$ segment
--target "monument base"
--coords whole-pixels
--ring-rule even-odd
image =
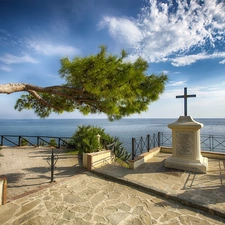
[[[189,171],[199,173],[207,173],[208,163],[208,158],[204,157],[201,158],[201,160],[192,160],[184,159],[172,156],[165,160],[165,167],[172,168],[176,169]]]

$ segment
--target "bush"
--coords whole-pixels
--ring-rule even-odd
[[[27,140],[22,138],[21,141],[20,145],[23,146],[27,146],[28,145],[28,141]]]
[[[127,152],[127,151],[122,145],[123,143],[118,139],[120,138],[116,137],[114,139],[114,147],[113,151],[115,155],[115,157],[120,159],[125,162],[130,159],[131,154]]]
[[[92,126],[88,125],[89,126],[85,126],[81,125],[83,126],[78,126],[78,128],[74,135],[73,135],[69,144],[73,146],[81,153],[85,152],[86,153],[94,152],[98,151],[103,148],[102,144],[98,142],[98,138],[97,135],[100,135],[102,140],[103,139],[109,140],[110,138],[110,136],[109,135],[105,133],[104,129],[96,126]]]
[[[105,133],[104,129],[96,126],[92,126],[88,125],[89,126],[85,126],[81,125],[83,126],[78,126],[77,130],[69,142],[69,146],[73,146],[80,154],[84,152],[85,153],[89,153],[99,151],[99,150],[104,148],[105,146],[104,147],[101,141],[99,144],[97,136],[99,134],[101,137],[101,139],[106,140],[108,144],[109,142],[108,148],[110,145],[110,149],[113,153],[117,159],[121,159],[119,160],[125,162],[130,158],[131,154],[127,152],[127,150],[122,146],[122,142],[120,141],[118,137],[111,137],[109,134]]]
[[[47,146],[46,142],[42,141],[38,144],[41,146]]]
[[[57,144],[55,139],[53,138],[51,138],[49,144],[49,146],[56,147],[57,147]]]

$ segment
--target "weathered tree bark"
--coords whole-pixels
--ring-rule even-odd
[[[83,93],[83,91],[72,87],[56,85],[57,86],[42,87],[29,84],[21,83],[10,83],[8,84],[0,84],[0,93],[10,94],[12,93],[25,91],[28,92],[31,90],[37,92],[47,93],[52,94],[59,94],[60,91],[72,91],[77,94]]]
[[[50,107],[55,109],[56,110],[60,110],[61,108],[59,105],[57,106],[50,103],[40,96],[40,93],[45,93],[50,95],[54,95],[63,97],[67,99],[70,99],[79,104],[85,103],[91,105],[97,101],[99,101],[93,97],[90,98],[90,94],[80,88],[76,88],[65,85],[59,85],[44,87],[36,86],[31,84],[21,83],[9,83],[7,84],[0,84],[0,94],[10,94],[18,92],[27,92],[31,95],[41,104],[47,107]]]

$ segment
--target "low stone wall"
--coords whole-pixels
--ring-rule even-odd
[[[6,194],[7,184],[7,180],[6,176],[2,175],[1,177],[0,175],[0,205],[2,205],[6,203]]]
[[[144,163],[149,159],[153,157],[154,155],[159,153],[161,148],[159,147],[155,147],[157,148],[151,149],[151,151],[143,153],[136,157],[135,158],[134,160],[129,160],[129,168],[131,169],[135,169],[139,166]]]
[[[105,150],[101,151],[92,153],[83,153],[83,167],[87,169],[88,170],[93,170],[94,168],[98,168],[107,164],[111,164],[114,160],[114,156],[112,156],[112,152],[109,150]],[[130,169],[134,170],[141,165],[151,158],[155,155],[159,153],[159,152],[172,154],[172,149],[171,147],[167,147],[161,146],[162,147],[157,147],[152,149],[148,152],[143,153],[136,157],[135,158],[134,160],[130,160],[128,161]],[[223,153],[209,152],[205,151],[201,151],[202,156],[205,157],[217,159],[221,159],[225,160],[225,154]]]
[[[216,159],[220,159],[224,160],[225,158],[225,153],[213,152],[212,152],[201,150],[201,153],[203,157],[211,158]],[[170,147],[162,147],[164,146],[160,147],[160,152],[165,153],[171,153],[172,155],[172,148]]]
[[[203,157],[211,158],[216,159],[220,159],[224,160],[225,158],[225,154],[223,153],[214,152],[204,151],[202,149],[201,153]]]
[[[113,157],[112,154],[111,150],[105,150],[101,151],[92,153],[83,153],[83,167],[87,169],[88,170],[93,170],[94,168],[98,168],[102,166],[107,164],[111,164],[114,159],[114,155]]]
[[[148,152],[143,153],[135,158],[134,160],[129,160],[129,168],[131,169],[135,169],[139,166],[146,162],[148,159],[152,158],[155,154],[159,153],[159,152],[172,154],[172,149],[171,147],[167,147],[161,146],[162,147],[157,147],[152,149]],[[203,157],[218,159],[220,159],[225,160],[225,154],[223,153],[213,152],[203,151],[202,149],[201,153]]]

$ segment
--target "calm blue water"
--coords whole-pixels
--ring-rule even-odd
[[[159,132],[172,132],[167,126],[169,124],[176,121],[178,119],[123,119],[118,121],[110,122],[106,119],[44,119],[10,120],[0,119],[0,135],[42,136],[70,137],[76,132],[77,126],[82,125],[91,125],[98,126],[105,129],[105,132],[113,136],[119,137],[123,143],[125,147],[129,149],[131,145],[131,141],[132,137],[144,137],[148,134],[151,134]],[[194,118],[195,120],[204,124],[204,126],[201,130],[201,134],[224,135],[225,137],[225,119],[198,119]]]

